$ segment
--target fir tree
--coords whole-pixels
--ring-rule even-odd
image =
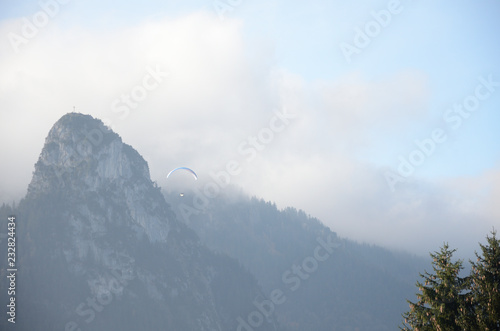
[[[469,281],[468,277],[464,278],[459,277],[459,273],[462,269],[462,261],[452,262],[452,256],[455,250],[450,250],[446,242],[439,252],[429,254],[433,259],[432,263],[435,274],[428,273],[427,271],[419,276],[423,278],[423,282],[417,281],[416,285],[420,291],[417,295],[417,303],[407,300],[410,306],[410,311],[403,314],[404,322],[400,330],[413,330],[417,331],[438,330],[445,331],[464,330],[466,312],[463,308],[469,294],[464,292],[467,290]]]
[[[480,244],[482,252],[482,257],[476,251],[477,263],[470,261],[472,266],[471,275],[472,282],[471,283],[473,296],[472,297],[473,300],[476,320],[481,330],[500,330],[500,240],[496,238],[496,231],[492,230],[492,237],[487,236],[487,245]]]

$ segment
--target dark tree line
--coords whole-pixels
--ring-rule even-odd
[[[404,321],[400,327],[401,330],[425,331],[436,330],[446,331],[465,330],[469,331],[478,330],[485,331],[500,330],[500,240],[496,238],[496,233],[493,229],[490,236],[486,237],[487,245],[479,244],[483,254],[474,253],[478,259],[474,262],[469,260],[472,268],[469,276],[460,277],[460,272],[463,268],[463,261],[452,262],[452,256],[455,251],[450,249],[448,244],[444,244],[440,251],[430,255],[433,259],[433,273],[425,272],[419,276],[423,279],[416,282],[419,292],[417,296],[417,302],[408,301],[411,310],[403,314]]]

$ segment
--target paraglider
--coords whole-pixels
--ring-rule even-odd
[[[186,167],[179,167],[174,169],[168,173],[167,178],[173,173],[178,170],[183,170],[191,173],[195,179],[196,181],[198,178],[198,177],[196,173],[191,169]],[[182,193],[178,194],[182,197],[184,196],[184,193]]]
[[[196,181],[198,178],[197,174],[191,169],[186,167],[179,167],[174,169],[168,173],[167,177],[168,179],[170,175],[174,172],[178,170],[184,170],[189,171],[194,177]]]

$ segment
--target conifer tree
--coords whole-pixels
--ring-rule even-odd
[[[492,230],[492,237],[487,236],[487,245],[480,244],[482,252],[482,257],[476,251],[477,263],[470,261],[472,267],[471,274],[472,300],[474,308],[476,320],[481,330],[500,330],[500,240],[496,238],[496,231]]]
[[[420,291],[417,295],[417,303],[407,300],[410,306],[410,311],[403,314],[404,320],[401,330],[427,331],[434,330],[448,331],[463,330],[465,322],[466,312],[463,308],[469,294],[465,292],[468,288],[469,278],[462,278],[458,276],[462,268],[462,261],[451,262],[452,256],[455,250],[450,250],[446,242],[439,252],[429,254],[433,259],[432,263],[435,274],[429,273],[426,271],[419,276],[423,278],[423,282],[417,281],[416,285]]]

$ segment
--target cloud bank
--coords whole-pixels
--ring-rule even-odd
[[[431,180],[414,176],[391,191],[384,177],[389,166],[380,165],[379,155],[396,155],[401,149],[399,137],[420,132],[413,123],[428,121],[431,90],[426,73],[411,67],[374,80],[357,71],[328,81],[311,81],[277,65],[273,44],[243,37],[243,21],[231,17],[222,21],[214,14],[203,11],[175,18],[154,18],[125,28],[94,31],[75,26],[68,28],[53,22],[15,53],[6,38],[2,39],[0,58],[0,115],[0,146],[5,158],[0,165],[2,180],[1,201],[9,202],[19,199],[25,192],[45,137],[58,118],[74,109],[101,119],[141,153],[149,163],[152,178],[162,187],[178,187],[182,182],[167,182],[166,173],[177,166],[190,166],[200,175],[199,188],[213,180],[210,174],[226,169],[229,162],[237,162],[239,172],[231,177],[231,183],[242,187],[245,192],[277,202],[280,207],[293,206],[319,218],[341,236],[422,254],[435,250],[446,240],[468,255],[493,227],[500,225],[497,205],[500,201],[500,166],[473,178],[454,178]],[[0,36],[18,30],[23,20],[2,21]]]

